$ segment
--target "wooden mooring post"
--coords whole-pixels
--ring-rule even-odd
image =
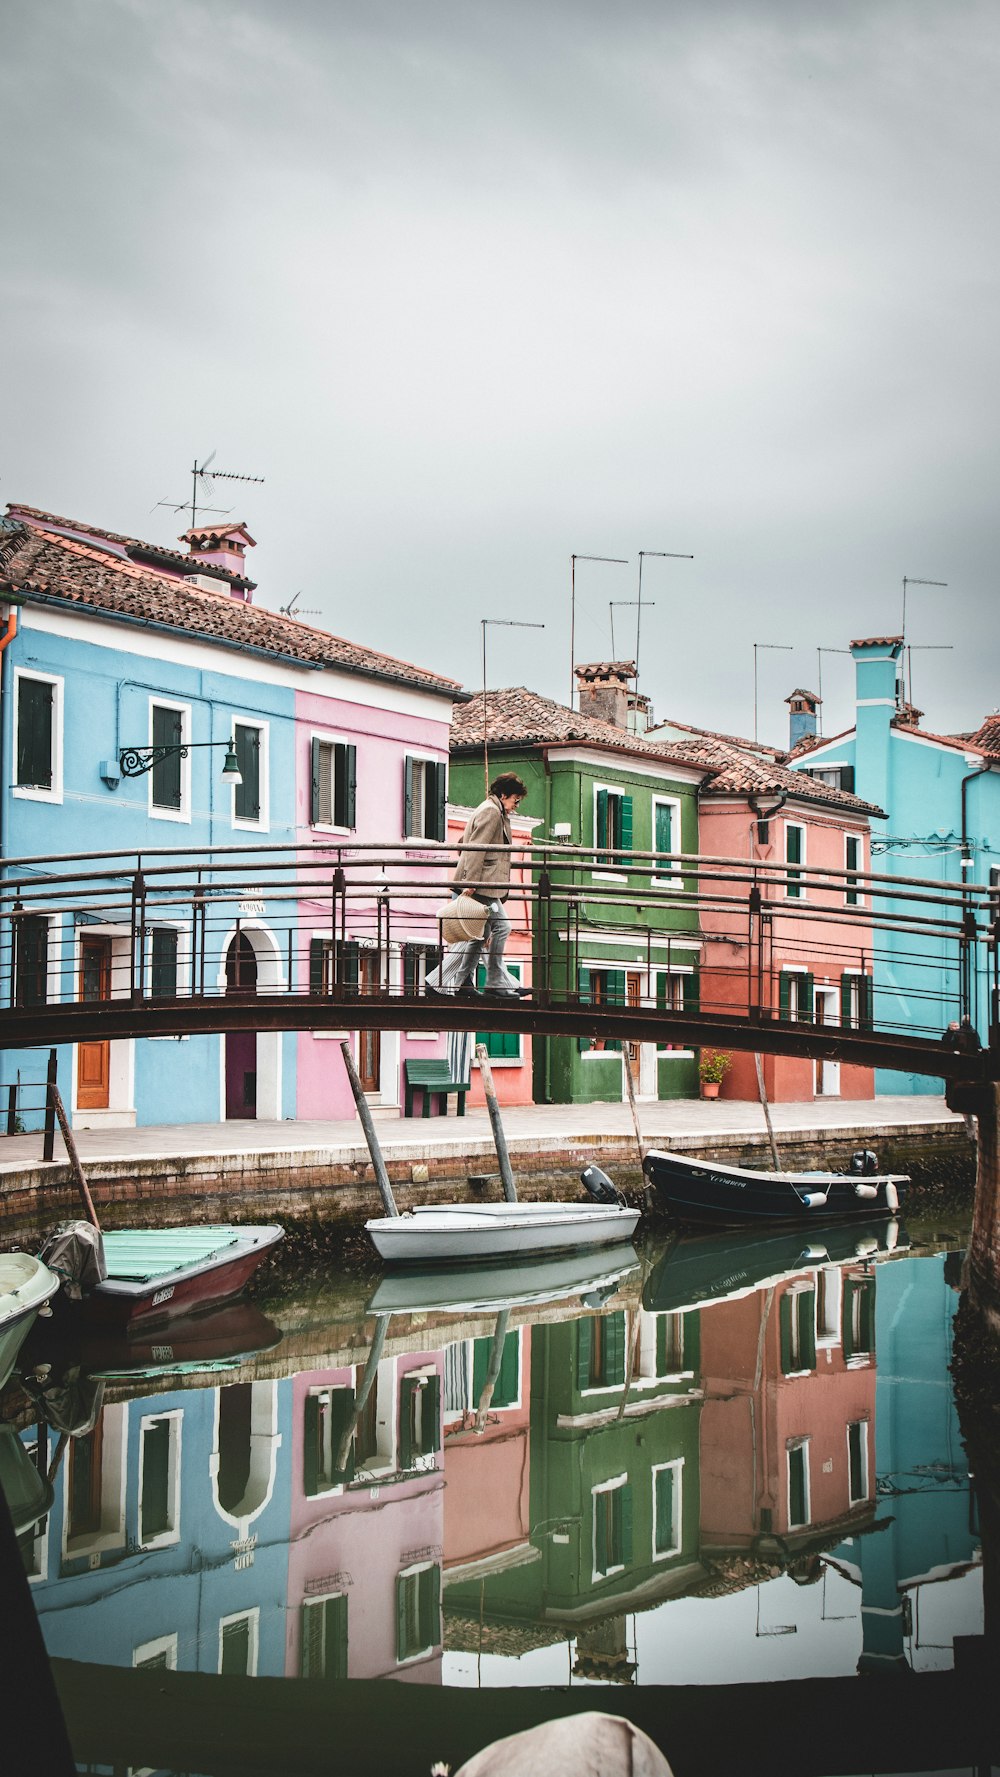
[[[518,1202],[517,1191],[502,1123],[500,1109],[495,1090],[489,1058],[485,1044],[479,1043],[476,1048],[476,1055],[483,1083],[495,1146],[500,1168],[502,1185],[505,1199],[510,1202]]]
[[[388,1217],[398,1217],[399,1213],[370,1112],[349,1042],[342,1039],[340,1046],[342,1055],[368,1148],[385,1212]]]

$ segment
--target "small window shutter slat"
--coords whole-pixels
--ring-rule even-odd
[[[633,798],[623,794],[619,799],[620,819],[620,833],[619,842],[620,848],[626,855],[617,861],[618,867],[624,870],[631,866],[632,860],[629,854],[631,850],[633,839]]]
[[[627,1484],[619,1488],[621,1520],[621,1557],[625,1566],[631,1565],[633,1552],[633,1499],[631,1486]]]
[[[322,744],[318,739],[313,738],[311,744],[311,781],[310,824],[315,825],[322,821],[321,808],[321,766]]]
[[[590,1385],[592,1342],[592,1323],[591,1316],[577,1321],[576,1375],[577,1389],[582,1392],[588,1389]]]
[[[325,1676],[335,1680],[345,1680],[348,1674],[348,1598],[345,1593],[325,1601],[325,1637],[326,1649]]]
[[[403,834],[405,838],[413,835],[413,806],[414,762],[413,758],[405,755],[404,762],[404,789]]]
[[[356,800],[357,780],[356,745],[348,744],[344,749],[345,794],[344,801],[344,817],[343,824],[352,831],[356,825]]]

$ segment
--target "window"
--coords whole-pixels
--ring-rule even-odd
[[[808,1439],[792,1441],[787,1447],[788,1529],[807,1525],[810,1518],[810,1504]]]
[[[218,1669],[220,1674],[245,1677],[255,1676],[257,1667],[258,1625],[259,1612],[256,1609],[221,1619],[219,1629],[219,1660]]]
[[[814,976],[805,971],[782,969],[779,979],[779,1016],[782,1020],[796,1022],[812,1022],[814,1015]]]
[[[503,1346],[498,1370],[494,1380],[489,1405],[496,1410],[516,1406],[520,1399],[520,1331],[515,1329],[507,1333]],[[489,1368],[494,1343],[491,1337],[482,1337],[473,1341],[472,1389],[474,1406],[480,1401],[489,1376]]]
[[[581,968],[579,972],[579,997],[582,1002],[603,1006],[624,1006],[627,1002],[627,989],[626,972],[622,970],[591,968]],[[621,1048],[621,1039],[594,1037],[578,1038],[578,1051],[592,1053],[619,1052]]]
[[[626,1476],[622,1477],[593,1490],[593,1544],[595,1580],[621,1570],[632,1561],[632,1495]]]
[[[438,960],[439,952],[437,946],[415,943],[404,943],[402,947],[402,971],[403,991],[406,996],[420,996],[423,992],[426,973]]]
[[[652,1473],[653,1493],[653,1559],[662,1559],[679,1554],[681,1543],[681,1502],[683,1459],[654,1468]]]
[[[356,747],[352,744],[314,736],[311,745],[311,805],[310,820],[312,825],[354,830],[356,822]]]
[[[397,1576],[397,1662],[402,1663],[432,1651],[440,1639],[440,1567],[435,1564],[405,1571]]]
[[[803,894],[802,871],[796,867],[805,863],[805,828],[798,823],[785,822],[785,847],[786,875],[785,892],[786,898],[801,898]]]
[[[632,844],[633,814],[632,798],[619,791],[607,788],[595,788],[595,865],[604,865],[616,871],[626,871],[631,860],[626,856],[616,857],[611,854],[617,851],[628,852]]]
[[[866,1421],[848,1423],[847,1430],[850,1499],[852,1505],[867,1499],[869,1491],[868,1478],[868,1425]]]
[[[847,834],[845,838],[845,868],[848,873],[860,870],[862,861],[862,842],[859,835]],[[850,906],[858,906],[862,900],[857,881],[849,877],[845,889],[845,903]]]
[[[346,1679],[348,1671],[348,1599],[346,1593],[305,1600],[302,1610],[301,1631],[300,1674],[304,1678],[338,1680]]]
[[[266,730],[260,726],[234,722],[233,731],[234,747],[242,781],[234,786],[233,824],[259,827],[266,824]]]
[[[855,767],[847,765],[827,765],[822,767],[804,768],[803,774],[811,778],[816,782],[853,794],[855,787]]]
[[[354,1469],[355,1391],[351,1386],[311,1389],[304,1402],[303,1443],[303,1484],[305,1494],[310,1497],[352,1481]]]
[[[841,975],[841,1023],[844,1028],[870,1028],[873,1021],[873,980],[871,976],[847,972]]]
[[[178,967],[178,934],[176,929],[167,927],[153,927],[151,934],[151,951],[150,990],[152,997],[171,997],[177,994]]]
[[[519,1033],[477,1032],[475,1040],[476,1044],[483,1043],[486,1047],[489,1058],[493,1061],[515,1063],[520,1061],[522,1057],[521,1037]],[[504,965],[510,974],[520,983],[522,975],[522,966],[511,962],[504,958]],[[480,965],[477,971],[475,981],[477,989],[482,990],[485,984],[486,974],[485,965]]]
[[[863,1364],[869,1361],[874,1349],[875,1278],[847,1278],[844,1285],[843,1326],[843,1347],[845,1360]]]
[[[148,1670],[176,1670],[177,1662],[178,1636],[174,1633],[162,1636],[140,1645],[133,1650],[132,1663],[133,1668]]]
[[[407,756],[404,761],[404,815],[403,832],[405,837],[418,837],[443,842],[445,838],[446,820],[447,768],[445,762],[420,759]]]
[[[653,797],[653,849],[662,855],[681,851],[681,805],[677,799]],[[658,864],[655,868],[656,875],[669,875],[679,871],[679,863],[675,860]]]
[[[428,1374],[408,1374],[401,1379],[399,1402],[399,1466],[402,1470],[433,1465],[422,1459],[431,1458],[441,1447],[441,1401],[440,1378],[436,1373]]]
[[[816,1291],[811,1288],[788,1291],[781,1297],[779,1315],[781,1366],[784,1374],[798,1374],[816,1369]]]
[[[181,751],[190,744],[190,709],[185,705],[150,702],[150,744],[153,749],[170,749],[153,766],[148,775],[150,813],[156,818],[188,821],[190,817],[191,785],[191,757]]]
[[[14,756],[15,768],[14,793],[30,798],[57,801],[62,800],[62,680],[51,676],[30,674],[17,669],[15,677]]]
[[[577,1388],[581,1392],[597,1389],[621,1388],[625,1382],[626,1362],[626,1332],[624,1311],[616,1311],[607,1315],[594,1316],[577,1321]]]
[[[359,987],[360,971],[360,946],[356,940],[334,940],[312,937],[309,948],[309,976],[310,994],[331,995],[336,985],[343,991],[356,993]]]
[[[17,915],[14,926],[14,1004],[23,1007],[45,1005],[48,997],[48,921],[43,915]]]
[[[146,1547],[179,1540],[180,1476],[180,1435],[181,1417],[178,1413],[142,1419],[140,1436],[139,1515],[139,1540]]]

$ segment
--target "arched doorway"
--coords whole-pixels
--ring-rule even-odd
[[[271,1499],[275,1482],[277,1453],[282,1440],[277,1428],[277,1394],[274,1382],[229,1384],[217,1390],[214,1445],[211,1467],[215,1505],[221,1516],[245,1535],[249,1526]]]
[[[225,1039],[225,1114],[227,1120],[255,1120],[257,1115],[257,1032],[240,1030],[227,1033]],[[253,945],[245,932],[237,932],[231,940],[226,955],[226,996],[256,997],[258,972],[256,954]]]

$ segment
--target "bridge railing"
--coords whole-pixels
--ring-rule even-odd
[[[719,1015],[810,1023],[829,1015],[831,986],[837,1023],[938,1039],[948,1026],[996,1031],[998,1002],[996,891],[984,884],[944,885],[924,879],[710,856],[546,844],[512,848],[512,886],[506,905],[516,936],[511,945],[528,958],[532,1005],[642,1008],[663,1018]],[[410,841],[384,844],[263,844],[9,859],[0,882],[0,1002],[11,1010],[127,998],[134,1004],[245,995],[291,994],[301,998],[306,1025],[310,1001],[417,1000],[441,951],[438,915],[448,900],[456,848]]]

